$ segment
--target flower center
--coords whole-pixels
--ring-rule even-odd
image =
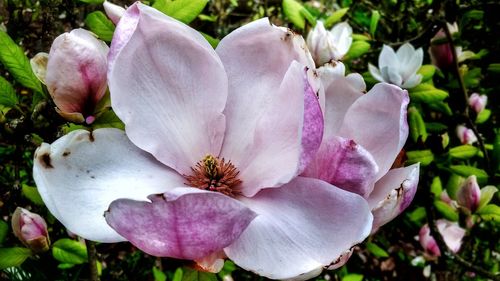
[[[232,197],[239,193],[234,188],[242,182],[238,177],[239,172],[235,166],[230,161],[226,162],[224,158],[221,159],[208,154],[192,168],[191,166],[192,175],[183,175],[188,182],[186,183],[190,186],[205,190],[216,191]]]

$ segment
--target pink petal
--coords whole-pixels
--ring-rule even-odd
[[[164,192],[175,186],[182,186],[185,180],[174,171],[157,162],[151,155],[135,147],[121,130],[108,128],[95,130],[91,133],[83,130],[74,131],[62,137],[50,145],[45,143],[36,150],[33,171],[33,176],[43,201],[52,214],[66,227],[72,232],[87,239],[102,242],[116,242],[126,240],[108,226],[104,219],[103,215],[111,202],[119,198],[129,198],[139,200],[145,200],[149,194]]]
[[[346,251],[367,237],[371,228],[372,218],[366,201],[359,195],[342,190],[323,181],[309,178],[298,177],[280,188],[263,190],[252,198],[240,198],[258,215],[238,239],[225,249],[227,256],[237,264],[243,268],[272,279],[280,279],[293,278],[328,265],[339,258]]]
[[[103,6],[107,16],[109,17],[114,24],[118,24],[118,23],[120,19],[124,14],[125,13],[125,9],[122,7],[105,0],[103,4]]]
[[[345,190],[356,193],[362,196],[368,196],[373,189],[378,170],[378,166],[372,156],[364,148],[357,144],[352,140],[345,139],[340,137],[332,137],[323,141],[319,150],[316,155],[315,159],[302,174],[302,176],[315,178],[323,180]]]
[[[419,177],[419,164],[415,164],[407,167],[394,169],[391,170],[375,184],[374,190],[368,199],[368,202],[372,210],[374,216],[373,231],[374,232],[380,227],[393,219],[407,208],[413,199],[417,190]]]
[[[289,83],[285,83],[284,77],[289,71],[291,63],[295,60],[304,65],[314,69],[314,64],[302,37],[284,28],[274,26],[265,18],[248,24],[236,30],[221,40],[216,50],[224,64],[229,80],[229,93],[226,107],[224,113],[227,118],[227,127],[222,154],[231,160],[239,168],[248,166],[247,161],[248,156],[253,154],[258,147],[265,144],[257,143],[255,133],[259,120],[267,118],[265,114],[269,114],[269,105],[275,98],[277,92]],[[303,70],[295,79],[299,79],[296,84],[303,83]],[[303,101],[305,85],[301,84],[300,93]],[[299,114],[294,106],[290,103],[291,111]],[[277,182],[270,182],[266,185],[275,186]],[[291,161],[287,166],[297,164]],[[303,112],[303,106],[299,112]],[[297,128],[289,128],[294,131]],[[282,179],[286,182],[290,179]]]
[[[227,97],[227,79],[222,63],[213,49],[198,32],[150,7],[137,3],[130,7],[120,21],[114,36],[110,53],[109,84],[113,109],[126,126],[127,135],[134,144],[154,155],[158,160],[182,174],[188,174],[191,167],[207,154],[219,155],[225,128],[225,119],[222,113]]]
[[[325,126],[324,138],[329,138],[338,134],[339,129],[343,123],[345,115],[352,104],[359,98],[363,96],[363,92],[359,89],[357,81],[352,83],[348,78],[331,71],[324,71],[329,68],[323,67],[323,71],[321,71],[321,81],[327,85],[324,93],[325,97],[325,108],[324,110]]]
[[[248,143],[246,139],[242,139],[243,136],[235,136],[228,131],[229,135],[225,140],[222,151],[224,158],[232,160],[240,171],[240,177],[242,181],[241,192],[246,196],[252,196],[263,188],[278,187],[288,182],[302,171],[315,154],[321,142],[323,126],[323,120],[317,97],[310,86],[306,74],[305,67],[294,61],[285,75],[282,83],[273,93],[269,93],[267,101],[257,116],[259,117],[253,128],[247,128],[254,133],[250,137],[252,142]],[[244,151],[238,151],[242,145],[247,145]],[[247,110],[243,108],[239,110]]]
[[[241,234],[251,221],[255,218],[256,214],[239,202],[220,193],[207,191],[191,188],[177,188],[167,193],[149,196],[150,202],[120,199],[113,202],[105,216],[110,226],[144,252],[156,256],[169,257],[193,260],[203,258],[229,245]]]
[[[438,230],[442,236],[445,243],[449,249],[455,253],[459,251],[462,244],[462,240],[465,235],[465,230],[459,226],[457,222],[451,222],[444,219],[439,219],[436,223]]]
[[[379,171],[377,179],[381,178],[390,168],[406,141],[409,132],[406,116],[407,107],[409,100],[408,93],[400,88],[396,86],[384,83],[379,83],[372,88],[368,93],[356,100],[348,110],[345,115],[343,123],[337,135],[353,140],[371,153],[379,167]]]

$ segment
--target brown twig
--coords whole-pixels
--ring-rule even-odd
[[[463,95],[464,101],[464,106],[463,110],[464,114],[468,127],[472,129],[478,141],[479,146],[484,156],[486,169],[488,171],[490,171],[490,166],[489,157],[485,147],[484,142],[477,128],[472,120],[470,116],[470,112],[468,104],[469,96],[464,81],[462,74],[460,72],[458,58],[452,35],[445,21],[441,21],[441,26],[445,32],[448,43],[450,47],[454,63],[454,70],[456,75],[458,79],[460,89]]]
[[[90,281],[99,281],[97,266],[97,251],[94,242],[87,240],[85,240],[85,241],[87,248],[89,266],[90,274]]]

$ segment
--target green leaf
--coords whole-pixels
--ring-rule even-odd
[[[468,177],[472,175],[475,175],[479,184],[483,184],[487,182],[488,178],[488,174],[482,169],[477,168],[475,167],[464,165],[451,165],[449,168],[452,172],[456,174],[464,177]]]
[[[285,15],[290,21],[292,23],[298,28],[300,29],[304,29],[305,27],[305,18],[303,14],[302,10],[305,9],[302,4],[297,1],[293,0],[283,0],[282,5],[283,11]]]
[[[449,155],[454,158],[461,159],[468,159],[473,157],[477,155],[479,151],[480,150],[476,147],[471,145],[459,145],[461,146],[454,147],[449,150]]]
[[[487,186],[486,186],[481,189],[479,205],[478,206],[478,210],[485,206],[490,202],[494,195],[498,190],[495,186],[489,185]]]
[[[475,123],[480,124],[485,122],[490,118],[491,114],[491,110],[487,109],[484,109],[478,114],[476,118]]]
[[[11,108],[15,107],[19,102],[15,89],[13,87],[7,80],[0,76],[0,105],[2,105],[6,107]]]
[[[214,49],[216,48],[220,41],[220,40],[209,35],[205,33],[201,32],[200,32],[205,38]]]
[[[362,274],[358,274],[353,273],[349,274],[348,274],[341,278],[343,279],[340,280],[345,281],[362,281],[364,277]]]
[[[182,281],[183,277],[183,272],[182,268],[177,268],[175,272],[174,273],[172,280],[173,281]]]
[[[443,190],[442,185],[442,184],[441,180],[439,176],[437,176],[433,178],[431,185],[431,191],[437,199],[441,194]]]
[[[493,171],[497,172],[500,171],[500,130],[496,132],[496,133],[493,144],[492,159],[492,163]]]
[[[410,136],[412,140],[416,143],[420,138],[424,143],[426,140],[428,135],[427,133],[425,124],[420,112],[413,106],[408,109],[408,121],[410,128]]]
[[[455,174],[451,174],[448,180],[446,187],[447,192],[450,198],[456,200],[456,195],[458,190],[464,179],[460,176]]]
[[[453,114],[452,110],[446,102],[437,102],[429,104],[428,105],[431,109],[442,113],[448,116],[452,116]]]
[[[7,237],[9,231],[9,227],[8,223],[2,220],[0,220],[0,246],[4,242],[6,237]]]
[[[11,248],[0,248],[0,270],[2,270],[9,267],[15,267],[21,265],[26,259],[32,255],[32,253],[30,249],[19,247],[15,247]]]
[[[430,164],[434,159],[434,156],[431,150],[416,150],[412,151],[408,151],[407,154],[407,163],[408,165],[420,162],[421,167],[422,166],[426,166]]]
[[[369,51],[371,47],[370,43],[369,43],[365,41],[354,41],[351,46],[347,54],[346,55],[346,60],[349,59],[355,59],[360,57]]]
[[[88,4],[96,5],[100,5],[104,3],[104,0],[78,0],[81,2]]]
[[[422,65],[420,69],[418,70],[417,74],[421,74],[422,76],[422,83],[427,81],[431,79],[434,75],[436,71],[436,69],[434,65],[427,64],[429,65]]]
[[[167,279],[167,277],[165,273],[155,266],[152,269],[153,276],[155,281],[166,281]]]
[[[73,268],[75,265],[76,264],[62,263],[57,265],[58,269],[62,269],[63,270]]]
[[[21,48],[12,40],[6,32],[0,30],[0,61],[5,67],[13,76],[15,80],[24,86],[33,90],[40,93],[43,93],[42,87],[40,82],[33,72],[30,63],[28,59]]]
[[[389,257],[389,255],[386,251],[376,244],[371,242],[367,242],[366,245],[367,250],[371,253],[378,258],[384,258]]]
[[[103,12],[99,11],[95,11],[87,15],[85,19],[85,23],[93,33],[94,33],[101,39],[107,42],[111,42],[115,28],[115,26],[111,20],[107,18],[107,17]]]
[[[153,7],[159,10],[167,15],[172,17],[184,23],[188,24],[194,20],[203,10],[207,4],[209,0],[156,0]]]
[[[68,238],[64,238],[57,241],[53,244],[52,253],[55,259],[62,263],[75,264],[82,264],[87,262],[87,250],[85,245],[77,241]]]
[[[421,102],[425,103],[430,104],[442,101],[449,96],[446,91],[435,88],[432,84],[424,83],[413,88],[409,89],[410,99],[415,102]]]
[[[306,19],[311,26],[315,26],[316,25],[316,21],[315,17],[311,14],[309,10],[304,7],[304,8],[300,10],[301,15]]]
[[[374,37],[378,24],[378,23],[380,19],[380,15],[379,11],[375,10],[372,10],[372,13],[370,21],[370,34]]]
[[[101,128],[113,128],[124,129],[124,125],[123,123],[116,115],[112,110],[107,110],[98,116],[94,122],[93,121],[92,126],[94,129]]]
[[[32,202],[37,205],[42,206],[44,206],[44,203],[39,193],[37,188],[24,184],[22,184],[22,194]]]
[[[193,269],[185,268],[183,274],[182,281],[217,281],[217,279],[216,275],[212,273],[204,272],[197,271]]]
[[[348,12],[349,8],[343,8],[336,11],[324,21],[324,26],[327,28],[331,27],[334,24],[340,21],[343,16]]]
[[[447,125],[437,122],[426,122],[425,125],[427,130],[433,133],[441,133],[445,132],[448,128]]]
[[[442,215],[447,219],[451,221],[458,221],[459,217],[458,212],[452,207],[446,203],[442,201],[438,200],[434,200],[434,205],[441,215]]]
[[[500,206],[493,204],[489,204],[481,208],[477,213],[485,220],[492,220],[498,223],[500,223]]]
[[[418,225],[422,225],[422,223],[426,218],[426,212],[424,207],[418,207],[413,211],[409,213],[408,214],[408,218],[414,223]]]
[[[500,63],[493,63],[489,65],[487,70],[494,73],[500,73]]]

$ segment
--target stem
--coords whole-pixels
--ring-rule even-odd
[[[85,240],[86,246],[87,246],[88,258],[90,274],[90,281],[99,281],[97,266],[97,251],[94,242],[87,240]]]
[[[463,110],[463,114],[466,120],[468,127],[470,127],[474,133],[478,141],[479,146],[484,156],[486,169],[490,172],[490,163],[488,154],[485,148],[484,141],[480,135],[478,130],[474,123],[470,117],[470,112],[468,104],[469,96],[462,76],[459,69],[459,65],[458,58],[456,50],[452,36],[447,24],[443,21],[441,25],[446,35],[448,43],[450,47],[454,63],[454,70],[459,82],[460,89],[463,95],[465,107]]]

